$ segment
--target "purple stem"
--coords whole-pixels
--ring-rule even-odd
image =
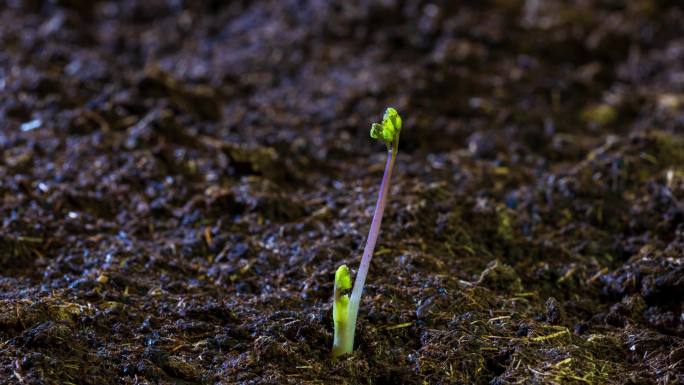
[[[348,322],[346,325],[349,329],[347,334],[350,338],[352,345],[354,338],[356,321],[362,293],[379,233],[385,207],[389,193],[390,182],[398,148],[398,137],[394,142],[392,148],[388,150],[388,156],[375,210],[364,251],[356,277],[348,306]]]

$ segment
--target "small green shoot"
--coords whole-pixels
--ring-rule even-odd
[[[333,311],[334,329],[334,343],[332,352],[334,357],[352,352],[354,340],[356,322],[363,288],[379,233],[380,226],[388,196],[391,177],[398,149],[398,142],[402,124],[402,119],[394,108],[387,108],[381,123],[373,123],[370,132],[371,137],[387,144],[388,154],[385,170],[380,188],[373,218],[364,251],[351,295],[350,297],[342,292],[351,288],[351,279],[348,267],[344,265],[340,266],[336,272],[335,278]]]
[[[391,147],[396,138],[398,139],[402,124],[402,119],[394,108],[389,107],[386,110],[381,123],[373,123],[371,127],[370,134],[371,138],[383,141],[390,147]]]
[[[341,265],[337,270],[335,276],[334,292],[333,315],[335,333],[334,348],[333,355],[338,355],[344,353],[345,348],[343,346],[344,342],[349,340],[344,336],[346,329],[346,323],[348,319],[348,308],[349,298],[348,294],[343,294],[343,292],[351,289],[351,279],[349,270],[346,265]],[[338,353],[335,349],[340,350]]]

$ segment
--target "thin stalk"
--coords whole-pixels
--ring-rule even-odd
[[[388,149],[388,155],[385,170],[379,192],[374,214],[366,243],[351,295],[349,300],[347,313],[348,317],[345,326],[344,338],[341,338],[341,346],[334,347],[334,352],[339,352],[339,354],[350,353],[353,349],[356,322],[362,293],[379,233],[380,227],[389,193],[390,183],[398,148],[398,134],[392,143],[392,147]]]

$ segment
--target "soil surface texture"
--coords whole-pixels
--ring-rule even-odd
[[[341,0],[188,1],[182,0],[0,0],[0,384],[684,384],[684,4],[675,0],[487,0],[483,1]],[[345,262],[355,273],[369,228],[386,156],[385,146],[369,138],[370,123],[379,120],[386,106],[394,106],[405,119],[391,192],[360,310],[354,353],[331,359],[333,274]]]

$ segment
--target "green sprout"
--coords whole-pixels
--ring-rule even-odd
[[[388,156],[375,210],[364,251],[351,295],[343,294],[343,291],[351,289],[351,279],[348,267],[344,265],[340,266],[336,272],[335,277],[333,312],[334,328],[333,357],[352,352],[354,340],[356,323],[361,297],[372,257],[377,240],[385,206],[388,198],[391,177],[398,150],[399,135],[402,127],[402,119],[394,108],[387,108],[381,123],[373,123],[370,132],[371,137],[386,143],[388,151]]]
[[[341,347],[348,339],[345,333],[347,329],[346,324],[348,317],[348,308],[349,298],[348,294],[343,294],[343,292],[351,289],[351,278],[349,270],[346,265],[341,265],[336,272],[335,277],[334,291],[333,314],[334,328],[335,332],[334,339],[334,347]],[[343,352],[338,353],[342,354]]]
[[[386,109],[383,119],[381,123],[373,123],[370,132],[370,136],[374,139],[383,141],[388,145],[388,149],[398,139],[402,124],[402,119],[394,108],[390,107]]]

